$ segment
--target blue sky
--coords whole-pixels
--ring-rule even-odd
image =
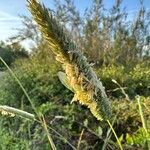
[[[0,0],[0,40],[5,40],[9,37],[15,34],[16,32],[15,28],[20,28],[21,26],[21,20],[19,17],[19,15],[24,15],[29,16],[30,14],[26,6],[26,0]],[[124,7],[126,6],[128,12],[131,17],[133,17],[136,12],[140,7],[140,5],[139,0],[123,0],[122,7]],[[74,2],[80,12],[83,12],[86,7],[89,6],[92,0],[74,0]],[[104,0],[104,4],[106,8],[109,8],[114,4],[115,0]],[[53,0],[42,0],[43,3],[47,6],[51,8],[53,8],[54,5]],[[150,7],[150,0],[145,0],[144,3],[144,5],[149,11]]]

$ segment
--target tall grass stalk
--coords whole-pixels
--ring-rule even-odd
[[[116,139],[119,146],[121,150],[123,150],[122,144],[121,143],[112,125],[108,119],[107,122],[109,125]]]
[[[77,146],[77,150],[80,150],[80,146],[83,134],[84,133],[84,129],[82,129],[78,142]]]
[[[43,126],[45,130],[50,144],[53,150],[57,150],[57,149],[49,133],[45,119],[43,115],[42,114],[43,125],[45,126]]]
[[[142,108],[141,102],[140,101],[140,97],[138,95],[137,100],[139,109],[139,113],[141,118],[142,125],[146,133],[148,133],[146,125],[146,120],[145,122],[144,114]]]
[[[147,148],[150,150],[150,143],[148,137],[148,132],[145,118],[144,117],[144,113],[142,109],[142,106],[140,100],[140,96],[137,96],[137,100],[139,108],[139,113],[140,115],[143,128],[145,131],[147,140],[146,145],[147,143]]]
[[[107,132],[106,137],[104,140],[104,143],[101,150],[105,150],[111,136],[111,128],[109,128]],[[112,122],[112,126],[113,126],[115,122],[119,112],[118,111],[114,118]]]

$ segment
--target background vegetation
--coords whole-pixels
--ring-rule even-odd
[[[147,146],[150,141],[150,25],[150,13],[145,10],[143,6],[143,1],[141,0],[141,7],[133,21],[128,19],[126,10],[121,8],[121,1],[117,0],[111,9],[106,10],[102,0],[92,0],[91,6],[85,10],[84,15],[81,15],[74,5],[73,0],[64,0],[64,4],[59,0],[53,0],[55,4],[55,11],[54,15],[58,18],[59,22],[68,30],[74,40],[93,66],[101,80],[112,103],[113,107],[113,126],[122,144],[124,149],[139,150],[148,148]],[[73,94],[60,83],[57,76],[57,72],[61,70],[60,64],[55,61],[52,53],[47,46],[43,38],[39,32],[36,25],[31,18],[22,16],[24,28],[19,30],[17,35],[10,38],[8,43],[1,42],[0,47],[0,55],[11,68],[18,78],[34,103],[38,111],[44,115],[47,125],[51,127],[63,136],[60,136],[50,129],[50,133],[57,148],[58,149],[68,150],[73,148],[66,142],[65,138],[75,147],[82,150],[103,149],[119,149],[115,138],[106,122],[98,122],[84,106],[81,106],[76,103],[70,104]],[[8,149],[12,150],[28,149],[45,150],[50,148],[46,135],[43,129],[38,123],[17,117],[13,118],[1,116],[0,121],[0,149],[4,150]],[[33,111],[21,88],[9,73],[0,61],[0,70],[3,70],[5,75],[0,78],[0,104],[9,105],[33,113]],[[148,132],[146,135],[140,116],[137,100],[139,97],[140,99]],[[25,40],[31,40],[34,44],[31,48],[30,54],[24,47],[22,49],[21,42]]]

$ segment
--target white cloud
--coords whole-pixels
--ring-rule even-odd
[[[0,11],[0,21],[20,21],[21,20],[20,17],[11,15],[12,14],[7,13],[3,11]]]
[[[5,40],[9,38],[10,36],[15,35],[15,34],[17,31],[13,29],[17,28],[20,28],[22,26],[21,22],[21,18],[17,16],[14,16],[10,14],[3,11],[0,11],[0,40]]]

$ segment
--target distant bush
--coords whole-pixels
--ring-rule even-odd
[[[138,64],[134,67],[132,71],[129,72],[129,77],[127,81],[127,85],[129,88],[128,92],[130,93],[131,91],[133,95],[137,95],[135,94],[141,95],[150,96],[150,67],[143,63],[144,64]]]
[[[104,67],[97,69],[97,73],[105,87],[108,94],[108,95],[116,97],[124,97],[122,92],[120,88],[117,84],[112,81],[112,79],[116,80],[119,84],[125,91],[129,96],[133,98],[135,96],[138,94],[139,95],[150,96],[150,73],[149,66],[147,66],[144,64],[138,64],[132,69],[130,69],[130,70],[122,66],[116,66]]]
[[[19,58],[27,58],[28,56],[28,55],[27,51],[24,51],[26,50],[20,47],[20,49],[15,49],[15,47],[12,47],[3,42],[0,42],[0,56],[7,64],[9,66]],[[0,61],[0,70],[4,70],[5,68],[4,64]]]
[[[8,49],[5,49],[0,47],[0,57],[2,57],[7,64],[10,65],[14,60],[14,53]],[[4,68],[4,66],[2,62],[0,62],[0,70],[3,70]]]
[[[122,96],[122,94],[117,84],[116,84],[111,80],[113,79],[117,81],[122,87],[126,86],[124,85],[126,80],[127,80],[127,73],[125,73],[125,70],[123,66],[110,66],[108,67],[104,67],[97,69],[97,74],[99,78],[100,78],[106,90],[106,91],[108,94],[109,95],[116,97]]]

